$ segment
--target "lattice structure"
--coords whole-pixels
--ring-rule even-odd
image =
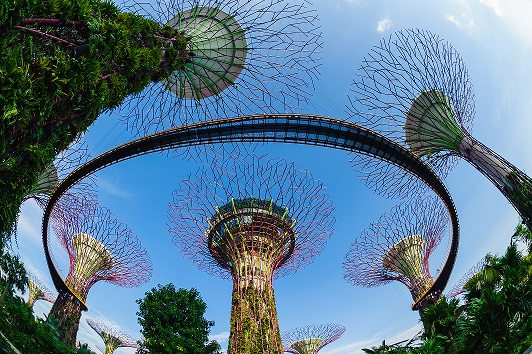
[[[184,67],[175,71],[165,80],[151,85],[126,103],[132,108],[123,116],[133,132],[139,131],[144,134],[201,120],[265,112],[291,111],[307,100],[317,72],[319,62],[318,53],[321,39],[316,12],[310,9],[306,0],[296,2],[285,0],[260,0],[256,1],[240,0],[172,0],[148,3],[137,1],[124,1],[123,8],[174,28],[186,37],[187,58]]]
[[[297,354],[316,354],[324,347],[340,338],[345,331],[345,327],[338,324],[325,324],[321,325],[311,325],[294,329],[283,333],[282,335],[283,349],[286,352]]]
[[[60,180],[70,173],[72,170],[88,161],[90,157],[87,146],[83,143],[75,142],[67,149],[58,154],[53,163],[48,165],[43,172],[39,175],[39,179],[36,183],[23,199],[23,201],[30,199],[34,199],[43,210],[49,198],[49,196],[58,185]],[[93,195],[94,179],[89,179],[78,185],[73,192],[82,193],[86,195]]]
[[[532,225],[532,179],[524,173],[471,136],[470,132],[474,115],[474,95],[470,79],[462,59],[452,46],[428,31],[408,30],[395,33],[388,40],[384,40],[367,55],[354,83],[353,115],[361,124],[376,130],[406,146],[444,175],[454,166],[458,158],[464,158],[485,176],[501,191],[517,210],[528,226]],[[396,169],[390,170],[381,163],[369,163],[357,161],[357,166],[370,167],[365,169],[367,182],[375,187],[386,186],[384,193],[400,196],[409,195],[420,187],[409,178],[401,179],[403,173]]]
[[[101,353],[108,354],[112,354],[117,348],[122,347],[138,348],[139,346],[134,339],[121,332],[119,329],[102,321],[92,319],[88,318],[86,321],[93,330],[97,332],[100,337],[101,337],[105,344],[105,350]]]
[[[466,284],[476,275],[488,265],[488,261],[485,257],[468,269],[466,272],[453,286],[449,291],[446,296],[449,298],[453,298],[458,296],[462,294],[467,291],[466,288]]]
[[[54,303],[56,297],[48,287],[36,276],[32,273],[27,271],[28,283],[28,293],[29,293],[27,302],[29,306],[33,307],[37,300],[44,300],[49,302]]]
[[[65,195],[59,202],[52,215],[52,227],[60,242],[67,252],[70,260],[69,271],[64,283],[70,292],[58,290],[59,294],[50,313],[61,321],[63,339],[69,343],[74,344],[82,309],[86,309],[85,300],[90,289],[97,281],[107,281],[123,287],[132,287],[137,286],[148,281],[151,275],[151,261],[146,251],[132,232],[107,209],[92,201]]]
[[[447,232],[449,220],[447,214],[440,201],[435,198],[423,198],[404,203],[394,208],[391,212],[383,214],[377,221],[370,224],[353,243],[343,264],[345,280],[356,286],[371,287],[383,285],[393,281],[399,281],[407,286],[414,300],[414,304],[425,295],[434,282],[429,267],[429,258]],[[421,312],[426,305],[441,295],[432,293],[425,302],[416,306]]]
[[[252,157],[235,160],[218,160],[199,171],[193,179],[185,180],[174,194],[174,199],[170,207],[170,229],[174,242],[185,256],[209,273],[233,280],[233,295],[231,315],[231,326],[228,353],[282,353],[282,349],[273,290],[273,278],[285,275],[304,267],[323,249],[332,232],[333,221],[331,200],[325,195],[323,185],[312,178],[309,172],[297,171],[295,165],[281,160],[267,160],[263,157]]]

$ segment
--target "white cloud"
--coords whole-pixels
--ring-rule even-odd
[[[99,188],[107,193],[108,193],[114,196],[124,198],[128,198],[132,196],[131,192],[130,192],[125,189],[121,187],[120,182],[113,180],[111,180],[101,176],[99,176],[97,180],[97,184]]]
[[[209,340],[214,340],[218,342],[218,343],[222,343],[228,340],[230,332],[221,332],[221,333],[209,336]]]
[[[530,21],[530,17],[532,14],[532,2],[528,0],[477,0],[483,5],[489,8],[514,31],[525,39],[529,45],[532,45],[532,21]]]
[[[336,348],[328,351],[326,346],[320,353],[327,354],[346,354],[351,353],[358,352],[365,348],[369,348],[377,346],[381,344],[384,338],[387,344],[392,344],[412,338],[421,331],[421,324],[418,324],[404,331],[387,338],[386,337],[390,334],[385,334],[385,332],[378,333],[370,339],[361,341],[358,341]]]
[[[34,243],[42,244],[41,228],[42,216],[42,210],[34,200],[29,200],[23,204],[17,225],[17,231],[20,236],[26,238]]]
[[[494,11],[497,16],[501,17],[503,16],[503,12],[500,6],[499,1],[500,0],[479,0],[479,2],[485,6],[490,8]],[[507,1],[509,0],[504,0]]]
[[[471,18],[467,18],[467,16],[466,15],[462,15],[460,20],[456,16],[449,14],[446,15],[446,20],[450,22],[456,26],[457,27],[463,29],[467,29],[469,32],[475,25],[475,20]]]
[[[387,18],[380,20],[377,25],[377,32],[379,32],[381,33],[391,28],[392,24],[392,20],[388,18]]]

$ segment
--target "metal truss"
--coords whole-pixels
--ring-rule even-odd
[[[449,248],[449,256],[438,277],[426,294],[434,292],[441,293],[446,286],[455,262],[459,241],[459,227],[458,216],[450,194],[436,173],[414,154],[392,140],[359,125],[336,119],[312,115],[266,114],[267,115],[248,116],[207,122],[176,128],[134,140],[111,150],[95,158],[71,173],[56,189],[50,198],[44,213],[42,228],[45,256],[56,288],[67,290],[61,277],[53,264],[48,243],[48,227],[50,215],[61,195],[83,178],[106,167],[137,156],[169,149],[178,149],[197,145],[230,142],[276,142],[312,145],[348,151],[353,153],[370,155],[388,162],[415,176],[429,186],[443,202],[449,214],[451,222],[451,242]]]

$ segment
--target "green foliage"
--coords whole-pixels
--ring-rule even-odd
[[[262,353],[267,354],[283,353],[282,348],[274,296],[273,289],[269,287],[260,292],[253,286],[247,286],[242,293],[234,291],[232,301],[231,326],[230,331],[231,335],[229,339],[228,353],[232,354],[243,353]]]
[[[44,353],[57,354],[75,354],[75,349],[61,342],[54,331],[44,322],[39,319],[35,320],[32,308],[24,301],[20,298],[9,294],[0,308],[0,330],[13,345],[24,354],[40,354]]]
[[[370,349],[365,349],[366,353],[404,353],[497,354],[502,353],[521,354],[532,345],[532,256],[530,252],[530,231],[522,224],[516,228],[513,239],[522,239],[529,247],[528,251],[525,255],[519,251],[513,242],[502,257],[486,255],[487,263],[485,267],[471,278],[465,285],[467,292],[461,305],[458,300],[442,298],[423,312],[421,319],[424,329],[423,338],[424,342],[417,346],[403,345],[387,345],[383,342],[381,346]]]
[[[13,230],[20,203],[37,180],[39,175],[61,150],[65,149],[77,137],[84,132],[102,112],[116,107],[128,96],[141,90],[152,81],[160,81],[184,65],[186,39],[173,29],[137,15],[121,12],[110,1],[90,0],[6,0],[0,6],[0,234],[10,234]],[[20,23],[24,19],[37,19],[60,19],[61,23]],[[52,36],[60,38],[77,46],[73,47],[55,40]],[[77,21],[74,25],[65,21]]]
[[[532,179],[526,175],[514,171],[509,174],[507,181],[515,187],[506,189],[510,198],[516,207],[520,214],[523,219],[523,222],[527,225],[528,229],[532,229]]]
[[[532,258],[530,254],[524,256],[513,243],[502,257],[487,256],[488,264],[466,284],[467,293],[465,297],[465,302],[462,306],[458,306],[456,301],[442,298],[440,302],[429,308],[422,317],[425,330],[425,338],[437,341],[445,348],[447,353],[520,353],[530,346],[531,342],[530,334],[532,329]],[[521,235],[529,234],[521,225],[516,228],[516,234]]]
[[[189,290],[183,289],[176,289],[172,283],[164,286],[159,285],[146,293],[145,298],[136,300],[139,305],[138,321],[142,328],[141,332],[145,339],[136,353],[167,354],[185,353],[190,354],[208,354],[217,353],[220,348],[219,344],[213,341],[208,343],[208,334],[214,322],[206,320],[203,316],[207,307],[197,290],[193,288]]]

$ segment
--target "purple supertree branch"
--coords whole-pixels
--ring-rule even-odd
[[[238,75],[225,78],[221,92],[210,92],[211,96],[197,99],[180,96],[168,89],[166,83],[174,92],[187,85],[197,85],[186,75],[177,75],[168,81],[151,85],[138,95],[127,100],[125,106],[129,113],[123,115],[131,131],[145,134],[194,122],[261,112],[295,111],[302,102],[307,101],[317,76],[321,46],[321,36],[315,11],[311,10],[307,1],[267,0],[250,1],[242,0],[225,1],[219,0],[186,0],[149,3],[134,1],[122,6],[124,10],[136,13],[162,24],[171,23],[177,14],[185,14],[192,8],[210,8],[230,16],[244,31],[231,44],[231,48],[236,45],[241,54],[237,55],[236,68],[230,69],[240,71]],[[217,50],[210,48],[205,51],[195,46],[195,37],[191,34],[189,48],[194,55],[190,56],[183,73],[192,68],[196,69],[192,76],[200,74],[206,77],[213,74],[223,78],[226,72],[208,72],[212,69],[205,64],[196,65],[196,58],[227,62],[227,53],[235,48]],[[187,20],[186,16],[172,25],[176,27],[184,26]],[[207,35],[217,34],[218,29],[210,32],[206,31]],[[245,44],[240,40],[245,37]]]
[[[214,162],[197,173],[194,181],[190,179],[182,182],[181,188],[174,193],[174,201],[170,208],[171,232],[174,236],[174,242],[190,260],[210,273],[225,277],[229,276],[226,270],[220,269],[218,264],[212,257],[208,249],[206,232],[209,226],[206,220],[210,219],[217,207],[225,204],[233,198],[242,198],[251,196],[266,200],[272,200],[278,205],[288,208],[291,218],[297,221],[294,227],[298,241],[291,258],[274,272],[277,277],[300,269],[310,262],[323,248],[332,231],[333,220],[331,214],[333,209],[330,199],[323,193],[324,189],[323,185],[312,178],[309,172],[296,170],[294,164],[289,164],[281,160],[262,161],[266,158],[254,157],[250,164],[240,163],[236,161]]]
[[[42,172],[37,183],[29,193],[25,196],[23,200],[34,199],[43,210],[48,200],[50,195],[62,179],[73,170],[89,160],[90,158],[86,144],[78,141],[73,142],[69,147],[58,154],[52,164],[48,165],[46,169]],[[70,193],[76,193],[84,195],[86,199],[96,199],[96,186],[94,177],[89,177],[77,185]]]
[[[350,111],[352,119],[406,146],[404,128],[407,116],[413,101],[424,91],[439,90],[447,97],[460,127],[466,132],[470,130],[474,116],[474,94],[468,73],[461,57],[451,45],[429,31],[417,30],[404,30],[392,34],[388,39],[384,39],[367,54],[353,84]],[[441,151],[422,158],[444,177],[458,161],[447,151]],[[390,179],[383,169],[379,167],[366,171],[370,180]],[[401,182],[401,176],[406,176],[403,171],[397,170],[392,178]],[[405,179],[404,184],[409,184],[409,180]]]
[[[383,285],[395,280],[402,282],[409,288],[415,301],[429,288],[433,280],[428,265],[428,261],[430,256],[448,232],[448,216],[441,202],[436,198],[415,199],[394,208],[391,212],[383,214],[377,221],[370,224],[353,243],[343,265],[345,279],[353,285],[367,287]]]
[[[279,331],[273,288],[273,278],[297,270],[309,263],[323,248],[332,231],[333,221],[331,214],[333,209],[321,183],[315,181],[308,172],[297,171],[294,165],[281,160],[267,160],[263,157],[250,156],[233,159],[216,158],[196,174],[195,181],[185,180],[174,194],[174,200],[170,207],[170,229],[174,242],[181,250],[184,255],[198,265],[200,269],[226,277],[230,275],[233,281],[231,324],[228,353],[233,354],[248,352],[271,354],[282,354],[282,344]]]
[[[282,333],[283,351],[298,354],[316,354],[324,347],[340,338],[345,331],[345,327],[338,324],[324,324],[320,325],[312,325],[296,328]]]
[[[101,337],[105,344],[105,351],[102,350],[102,353],[107,354],[112,354],[116,348],[123,347],[138,348],[139,346],[135,340],[129,336],[125,334],[119,329],[103,321],[89,318],[86,321],[93,330]]]
[[[98,281],[108,281],[124,287],[130,287],[137,286],[149,280],[151,273],[151,261],[145,249],[142,248],[140,242],[125,225],[114,216],[107,208],[101,207],[95,202],[69,195],[65,195],[61,199],[54,210],[52,217],[52,226],[61,244],[68,253],[70,262],[69,273],[67,277],[68,286],[73,287],[80,299],[85,299],[90,287]]]
[[[458,296],[467,291],[465,286],[471,279],[488,265],[488,259],[485,257],[476,263],[469,269],[464,274],[453,286],[447,293],[447,298],[454,298]]]
[[[511,203],[530,228],[532,223],[532,179],[512,164],[472,137],[470,133],[474,112],[474,96],[470,80],[462,59],[452,46],[428,31],[408,30],[394,33],[388,40],[384,40],[367,55],[354,83],[354,96],[351,100],[351,116],[363,125],[376,130],[408,148],[444,177],[461,157],[470,163],[493,183]],[[393,170],[393,174],[379,163],[367,163],[363,160],[354,165],[364,172],[367,184],[374,187],[380,185],[385,188],[373,188],[384,194],[403,197],[417,190],[404,186],[412,181],[399,169]]]
[[[48,287],[44,283],[44,282],[32,273],[27,270],[28,284],[28,299],[27,303],[32,307],[37,300],[43,300],[52,303],[54,302],[56,297]]]

